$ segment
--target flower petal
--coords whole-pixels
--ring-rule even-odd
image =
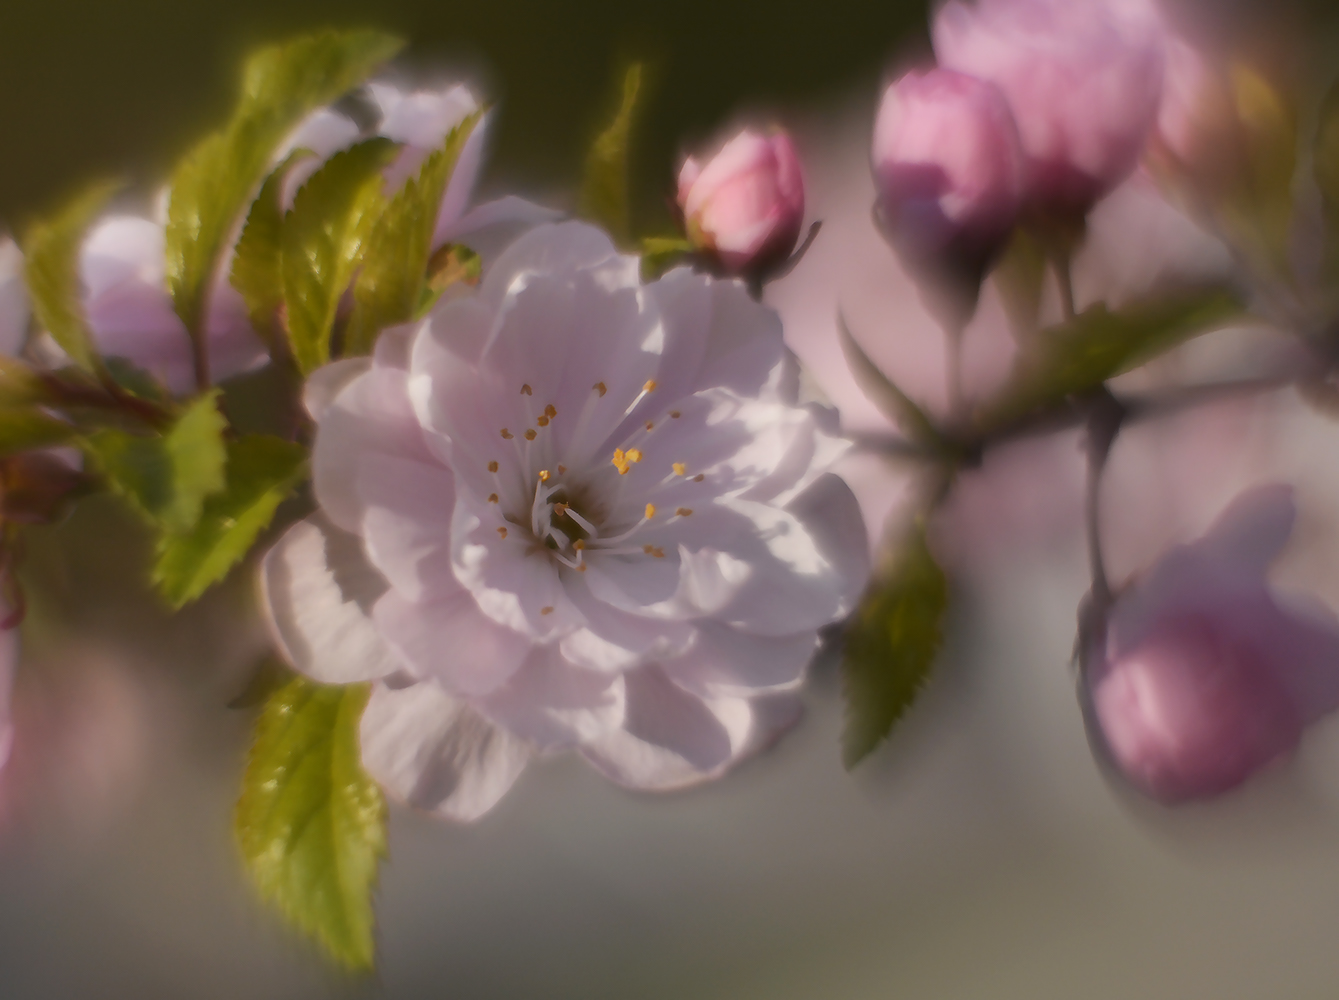
[[[582,746],[581,751],[588,761],[610,779],[632,788],[663,791],[690,786],[717,776],[737,760],[747,747],[753,726],[753,713],[747,698],[701,699],[674,685],[659,667],[652,665],[627,673],[627,709],[623,725]]]
[[[30,308],[24,278],[24,257],[18,245],[9,237],[0,238],[0,355],[16,356],[24,345],[27,337]]]
[[[513,675],[531,651],[533,643],[529,638],[499,625],[482,613],[471,595],[464,590],[423,603],[412,602],[397,590],[390,590],[378,601],[373,611],[373,618],[383,638],[417,677],[435,679],[451,692],[469,696],[486,694],[496,689]]]
[[[261,566],[262,606],[281,653],[296,670],[322,683],[348,683],[381,678],[397,671],[403,666],[381,637],[370,616],[371,609],[386,589],[385,580],[367,563],[358,538],[339,530],[318,513],[292,527],[266,555]]]
[[[431,681],[396,690],[381,684],[376,685],[362,716],[360,731],[362,761],[367,770],[385,789],[408,804],[460,822],[470,822],[486,814],[510,788],[533,755],[530,746],[485,719],[465,703],[452,697]]]
[[[473,702],[481,712],[515,734],[545,749],[567,748],[597,740],[622,724],[625,715],[626,689],[624,675],[584,670],[565,660],[556,645],[536,646],[519,671],[499,690]]]
[[[357,488],[364,510],[361,527],[368,558],[382,572],[401,596],[412,603],[450,597],[462,589],[452,570],[450,527],[455,503],[455,488],[450,470],[445,465],[368,452],[359,460]]]
[[[662,669],[675,684],[701,697],[751,697],[761,692],[786,690],[798,685],[818,646],[818,635],[812,631],[783,636],[756,636],[714,621],[699,622],[695,643],[679,657],[661,660]]]

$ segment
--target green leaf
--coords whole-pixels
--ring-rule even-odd
[[[79,265],[79,252],[86,231],[94,218],[104,207],[119,185],[106,183],[95,186],[67,206],[52,219],[32,225],[24,239],[25,277],[37,319],[75,364],[91,373],[99,373],[101,362],[83,312]]]
[[[442,145],[426,159],[415,176],[408,179],[378,219],[368,241],[368,252],[354,288],[354,310],[345,334],[345,356],[357,356],[369,354],[381,329],[409,321],[417,315],[425,300],[433,249],[432,243],[438,212],[461,151],[484,115],[481,110],[466,118],[448,134]]]
[[[1070,397],[1083,394],[1184,341],[1221,327],[1244,312],[1241,302],[1234,293],[1223,289],[1206,289],[1147,301],[1113,312],[1098,303],[1068,323],[1041,332],[1037,350],[1020,356],[1019,367],[997,401],[987,408],[980,421],[985,428],[997,428],[1056,405]]]
[[[243,296],[252,326],[264,335],[273,337],[277,313],[283,302],[283,284],[281,270],[283,214],[281,199],[284,183],[296,162],[314,155],[309,150],[299,149],[293,151],[266,179],[256,200],[252,205],[236,247],[229,279],[233,287]]]
[[[949,598],[947,579],[928,548],[923,525],[918,525],[907,539],[894,565],[873,582],[862,603],[847,626],[842,671],[846,711],[843,752],[845,766],[851,769],[888,737],[892,728],[914,701],[928,679],[943,638],[943,626]]]
[[[327,30],[257,52],[249,61],[244,72],[242,98],[228,126],[204,139],[184,157],[173,173],[166,236],[167,281],[177,312],[194,338],[199,338],[209,290],[226,239],[269,170],[275,149],[306,114],[352,90],[402,47],[399,40],[382,32]]]
[[[352,278],[378,214],[384,206],[382,171],[399,149],[391,140],[377,137],[358,144],[331,157],[303,186],[282,225],[282,282],[290,345],[300,371],[306,375],[330,360],[330,342],[340,301]]]
[[[641,63],[633,63],[624,76],[620,105],[612,121],[604,131],[597,136],[588,152],[579,204],[579,214],[606,229],[617,242],[626,245],[631,239],[629,180],[629,152],[631,132],[638,98],[642,83],[643,68]]]
[[[37,408],[0,406],[0,456],[7,456],[18,452],[68,443],[76,437],[76,430],[72,425],[48,415]]]
[[[262,897],[277,908],[298,928],[317,939],[333,958],[351,970],[371,969],[374,959],[372,895],[380,859],[386,855],[386,809],[380,790],[360,765],[358,725],[370,692],[367,685],[328,687],[296,677],[270,697],[260,715],[235,815],[235,833],[245,864]]]
[[[191,531],[179,534],[165,533],[160,539],[153,578],[164,598],[176,608],[194,600],[221,579],[246,555],[260,533],[269,525],[278,506],[306,476],[305,448],[272,436],[250,435],[229,444],[226,488],[206,499],[200,519]]]
[[[843,317],[839,316],[838,323],[840,340],[844,354],[857,384],[871,401],[887,416],[896,423],[911,440],[939,452],[946,453],[952,449],[945,436],[926,413],[882,372],[857,344]]]
[[[199,519],[205,498],[224,488],[226,453],[222,435],[227,423],[217,407],[218,389],[196,398],[165,436],[138,436],[113,427],[97,431],[85,438],[84,447],[113,490],[128,500],[146,518],[169,532],[191,531]]]

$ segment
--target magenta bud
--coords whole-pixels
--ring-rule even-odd
[[[1017,220],[1024,191],[1023,160],[1016,127],[1005,98],[995,85],[948,69],[908,73],[886,88],[873,130],[872,165],[878,193],[878,216],[892,242],[909,259],[974,275],[977,282],[987,261],[1003,246]]]
[[[787,258],[796,246],[803,221],[805,202],[803,178],[799,159],[789,135],[778,129],[765,136],[747,128],[729,141],[702,166],[693,156],[686,159],[679,175],[677,204],[683,213],[688,239],[698,248],[716,257],[725,273],[740,275],[758,275]]]
[[[1291,491],[1278,486],[1255,490],[1238,499],[1200,541],[1170,551],[1143,580],[1121,596],[1111,612],[1106,658],[1085,673],[1095,735],[1117,768],[1141,792],[1167,804],[1216,796],[1235,788],[1260,769],[1293,752],[1306,725],[1339,707],[1339,631],[1331,617],[1304,614],[1278,603],[1264,574],[1290,534],[1294,513]]]
[[[1001,88],[1012,109],[1027,160],[1029,199],[1041,212],[1080,214],[1134,171],[1158,114],[1163,74],[1163,28],[1147,4],[1112,0],[982,0],[974,6],[952,0],[939,11],[933,26],[935,50],[941,65],[991,81]]]

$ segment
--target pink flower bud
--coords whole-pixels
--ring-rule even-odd
[[[1339,630],[1332,618],[1321,612],[1305,614],[1277,602],[1265,579],[1265,571],[1289,537],[1295,513],[1290,489],[1267,486],[1240,497],[1200,541],[1170,551],[1145,579],[1120,598],[1111,613],[1106,659],[1087,676],[1092,719],[1112,760],[1136,788],[1167,804],[1214,796],[1236,787],[1261,768],[1294,751],[1306,725],[1339,706]]]
[[[678,205],[683,212],[688,236],[696,246],[715,255],[728,273],[758,272],[786,258],[796,246],[804,215],[804,184],[799,160],[789,136],[781,130],[765,136],[746,129],[724,145],[704,166],[691,156],[683,163],[678,182]]]
[[[1028,162],[1030,199],[1039,207],[1054,211],[1083,212],[1133,171],[1159,110],[1164,58],[1159,22],[1145,4],[1087,0],[982,0],[974,7],[952,0],[936,16],[933,33],[940,64],[996,83],[1011,105]]]
[[[1016,221],[1023,194],[1023,161],[1017,131],[1008,104],[996,86],[953,70],[912,71],[886,88],[874,128],[872,159],[882,221],[896,243],[914,257],[945,258],[977,271],[1002,244]]]

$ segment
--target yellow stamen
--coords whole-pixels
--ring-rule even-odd
[[[507,428],[503,428],[500,433],[502,438],[506,440],[511,440],[514,436]]]
[[[496,529],[501,538],[504,539],[507,537],[507,527],[499,527]]]
[[[559,475],[563,475],[567,471],[565,466],[561,465],[557,466]]]
[[[523,384],[520,390],[521,394],[529,396],[533,395],[531,387],[529,384]]]
[[[644,385],[644,391],[651,392],[655,390],[658,384],[655,379],[649,379]]]
[[[672,467],[675,475],[682,476],[686,475],[686,463],[674,463]]]
[[[654,423],[651,421],[647,421],[644,428],[648,431],[651,431],[654,427]]]
[[[547,470],[541,470],[538,475],[541,482],[547,482],[550,477],[550,472]]]
[[[496,504],[499,503],[499,498],[498,494],[494,493],[489,495],[488,502]]]
[[[548,417],[544,415],[540,415],[536,421],[538,426],[542,428],[548,426],[550,421]]]
[[[703,474],[699,474],[693,478],[693,482],[699,483],[704,481],[705,475]]]
[[[556,407],[552,404],[548,404],[545,408],[544,415],[551,419],[557,417],[557,412]]]
[[[639,463],[642,461],[643,455],[639,449],[634,448],[628,450],[626,454],[629,461],[633,463]]]
[[[676,410],[674,411],[670,411],[669,416],[674,419],[679,419],[681,416],[681,412]]]
[[[680,507],[676,509],[676,516],[685,517],[692,515],[693,511],[689,508]]]
[[[488,464],[488,469],[490,473],[497,473],[499,469],[499,463],[496,461],[490,461]]]
[[[546,616],[552,614],[555,609],[551,606],[542,607],[540,612],[542,616]]]
[[[569,505],[564,503],[558,502],[560,503],[555,503],[553,508],[556,516],[564,516],[569,508]]]
[[[645,554],[658,558],[664,558],[665,554],[662,548],[647,544],[642,548]]]
[[[610,463],[615,465],[620,475],[626,475],[630,469],[630,465],[627,457],[624,451],[620,449],[616,449]]]
[[[575,541],[573,546],[574,550],[579,552],[584,550],[586,548],[586,544],[584,540],[580,540]]]
[[[645,518],[650,519],[656,515],[656,508],[654,504],[648,503],[645,508]]]
[[[534,441],[537,436],[537,432],[533,429],[527,429],[524,434],[527,441]]]
[[[607,387],[602,381],[597,383],[593,386],[593,390],[597,391],[601,398],[607,393]]]

